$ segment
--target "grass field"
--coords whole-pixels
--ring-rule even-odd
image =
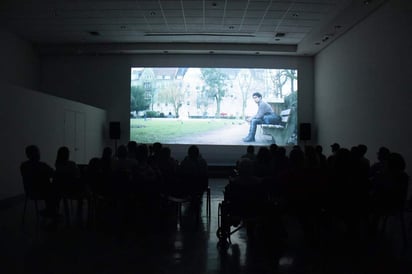
[[[139,143],[151,143],[155,142],[168,143],[172,143],[176,140],[190,136],[204,133],[215,130],[222,129],[228,124],[233,122],[233,120],[223,119],[191,119],[185,120],[165,118],[156,118],[154,119],[130,119],[130,139],[138,142]]]

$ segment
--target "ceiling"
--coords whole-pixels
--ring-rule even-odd
[[[0,22],[5,28],[36,45],[41,54],[114,54],[163,53],[251,54],[314,55],[367,16],[386,0],[260,0],[155,0],[151,1],[135,0],[116,1],[112,0],[1,0],[0,9]]]

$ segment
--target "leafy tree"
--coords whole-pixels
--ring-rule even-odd
[[[137,111],[146,110],[149,106],[150,102],[145,99],[145,93],[144,89],[140,86],[133,86],[132,85],[131,90],[130,110],[131,111]]]
[[[296,109],[297,107],[297,91],[294,91],[285,97],[284,108],[286,109],[293,108],[291,109]]]
[[[150,108],[150,110],[153,110],[155,91],[156,81],[155,74],[152,68],[145,68],[142,73],[141,77],[142,85],[143,83],[144,94],[145,100],[149,103],[148,105]]]
[[[275,96],[278,97],[282,98],[283,96],[282,90],[287,81],[287,79],[282,73],[282,71],[278,70],[273,70],[275,71],[271,71],[271,79],[273,83],[275,91]]]
[[[226,81],[228,78],[228,76],[220,70],[216,68],[201,68],[201,78],[205,84],[202,89],[202,90],[206,92],[208,96],[215,99],[216,103],[216,117],[220,117],[220,108],[221,102],[227,90],[226,85]]]
[[[162,103],[171,104],[175,113],[175,116],[178,117],[179,110],[181,107],[184,100],[184,92],[181,87],[181,83],[178,81],[172,81],[167,83],[167,85],[165,85],[161,86],[158,95],[158,101]]]
[[[245,116],[245,111],[247,103],[247,100],[250,92],[250,88],[253,80],[253,78],[249,69],[243,69],[241,70],[240,70],[237,76],[237,79],[241,93],[242,105],[242,117],[244,120]]]
[[[296,79],[297,81],[297,71],[295,70],[282,70],[281,73],[286,79],[291,81],[291,92],[292,94],[295,90],[294,83]]]
[[[294,80],[297,80],[297,77],[296,70],[292,70],[285,69],[281,70],[273,70],[270,75],[271,75],[271,79],[274,85],[275,89],[275,94],[276,96],[281,98],[284,96],[283,93],[283,86],[289,81],[291,81],[291,91],[292,93],[295,89],[294,84]]]
[[[206,115],[209,104],[210,98],[207,93],[205,89],[203,88],[197,92],[199,93],[198,94],[196,100],[197,107],[201,109],[203,115]]]

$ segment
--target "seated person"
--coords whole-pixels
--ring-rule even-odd
[[[238,167],[238,176],[231,177],[229,178],[230,182],[225,188],[225,200],[228,200],[235,208],[241,212],[246,213],[244,212],[252,213],[255,205],[261,201],[264,195],[264,191],[262,187],[262,180],[258,177],[254,175],[254,161],[246,158],[242,158],[239,162]]]
[[[176,183],[177,177],[178,161],[172,157],[171,153],[171,149],[168,147],[163,147],[160,152],[160,153],[157,165],[160,174],[161,180],[161,191],[165,193],[170,193],[175,183]]]
[[[63,146],[58,149],[55,164],[55,169],[54,180],[58,187],[61,192],[61,194],[66,195],[74,194],[84,189],[81,184],[80,179],[80,171],[76,163],[70,160],[70,152],[68,148]]]
[[[58,149],[55,164],[55,173],[53,179],[53,183],[55,183],[57,189],[58,189],[60,197],[63,198],[64,209],[66,218],[66,223],[69,224],[70,222],[70,213],[68,200],[73,199],[77,200],[77,217],[81,218],[83,209],[83,198],[85,194],[86,189],[84,184],[81,180],[80,174],[80,170],[76,163],[70,160],[70,152],[68,147],[63,146]]]
[[[254,161],[256,160],[255,147],[252,145],[248,145],[246,151],[246,153],[242,155],[241,156],[236,162],[236,168],[234,170],[235,174],[238,175],[239,163],[241,159],[246,158],[250,160]]]
[[[386,163],[382,171],[373,178],[370,194],[370,205],[371,213],[369,217],[370,233],[373,237],[377,237],[378,227],[381,218],[385,216],[398,214],[405,209],[408,192],[409,176],[405,171],[406,167],[406,162],[401,154],[393,152],[390,152],[386,157]]]
[[[45,200],[46,208],[43,215],[54,218],[57,214],[58,196],[56,190],[51,182],[52,176],[53,178],[54,169],[45,163],[40,161],[40,152],[37,146],[31,145],[27,146],[25,150],[28,160],[22,163],[20,167],[21,174],[23,178],[23,182],[26,194],[36,198]]]
[[[133,158],[129,158],[128,155],[128,151],[126,146],[121,144],[118,148],[117,154],[117,158],[112,161],[111,164],[111,170],[114,172],[124,172],[131,178],[133,173],[137,168],[138,163],[135,155]]]
[[[230,182],[225,188],[225,201],[227,201],[228,209],[232,216],[230,224],[237,227],[242,219],[247,229],[248,236],[252,236],[256,222],[256,217],[265,215],[266,201],[266,194],[262,184],[262,180],[258,177],[254,176],[254,163],[251,159],[243,158],[239,162],[239,175],[234,177],[229,178]]]
[[[150,196],[154,195],[155,193],[159,193],[160,189],[160,174],[158,169],[157,164],[152,166],[149,162],[149,147],[145,144],[139,144],[136,151],[137,164],[136,171],[134,175],[134,186],[138,192],[142,191],[146,194]]]
[[[208,183],[208,165],[205,159],[201,155],[199,149],[196,145],[192,145],[188,148],[188,152],[187,156],[183,159],[178,168],[178,176],[182,179],[183,185],[182,191],[187,192],[193,194],[193,193],[198,194],[202,193],[207,187]]]
[[[406,164],[402,154],[391,152],[388,157],[386,166],[382,172],[374,179],[371,191],[372,204],[376,210],[385,211],[393,211],[402,209],[407,198],[408,190],[409,175],[405,172]]]
[[[275,114],[271,106],[266,102],[262,100],[262,96],[260,93],[256,92],[252,95],[254,100],[258,106],[258,109],[257,114],[247,120],[250,122],[250,127],[248,135],[244,138],[243,139],[244,142],[254,142],[255,140],[255,136],[258,123],[259,124],[276,124],[280,123],[281,119],[277,114]]]

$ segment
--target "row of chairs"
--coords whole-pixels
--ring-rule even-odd
[[[83,214],[83,206],[86,202],[87,214],[87,220],[92,220],[94,212],[94,199],[92,191],[83,183],[84,177],[76,184],[83,187],[76,187],[77,189],[68,189],[65,187],[69,184],[73,184],[73,182],[64,182],[64,179],[60,178],[55,178],[53,184],[59,184],[61,187],[56,187],[54,193],[45,193],[33,192],[29,186],[32,182],[25,182],[23,177],[24,197],[24,203],[22,217],[22,223],[24,226],[28,204],[31,200],[34,204],[36,223],[36,227],[38,227],[40,222],[40,218],[44,210],[40,207],[40,203],[50,199],[50,195],[56,196],[52,198],[58,199],[57,205],[58,211],[61,207],[61,203],[63,206],[63,211],[66,225],[70,225],[75,207],[74,203],[77,207],[77,215]],[[84,171],[85,166],[81,166],[81,170]]]
[[[120,195],[116,197],[113,195],[113,190],[110,196],[95,190],[94,184],[103,182],[90,182],[91,178],[87,174],[87,166],[81,166],[81,175],[80,183],[83,187],[77,191],[61,191],[59,194],[59,209],[62,202],[63,206],[63,211],[66,225],[70,225],[71,221],[73,218],[75,205],[76,206],[78,215],[83,213],[83,204],[87,209],[87,222],[95,222],[96,214],[96,209],[99,203],[111,200],[121,199]],[[204,178],[204,188],[199,192],[186,192],[182,195],[179,195],[178,192],[168,191],[161,191],[159,194],[161,199],[165,199],[176,206],[179,225],[181,221],[182,208],[185,204],[199,201],[206,192],[206,213],[208,218],[210,218],[211,212],[211,199],[210,188],[208,184],[208,178]],[[26,187],[27,183],[23,182],[25,192],[25,196],[22,219],[22,222],[24,226],[28,202],[33,200],[35,211],[36,221],[36,225],[38,227],[41,213],[39,202],[48,199],[43,194],[37,193],[33,193]],[[118,181],[121,179],[117,178],[113,179]],[[192,180],[196,180],[199,178],[192,178]],[[200,216],[195,217],[198,220]]]
[[[231,235],[246,227],[248,236],[253,233],[253,229],[256,224],[266,224],[274,219],[280,220],[282,216],[299,214],[294,206],[281,195],[277,196],[265,191],[262,186],[250,185],[245,185],[241,186],[237,186],[235,191],[224,191],[224,200],[218,204],[218,227],[216,233],[219,243],[223,246],[232,243]],[[405,219],[407,214],[412,212],[409,201],[405,201],[398,207],[394,207],[374,212],[377,221],[376,226],[377,236],[382,236],[386,231],[388,220],[392,218],[391,221],[400,223],[400,230],[402,237],[402,245],[405,250],[408,245],[408,239],[406,223]],[[317,208],[305,209],[311,211],[310,213],[315,215],[319,218],[334,215],[333,209],[329,209],[322,206]],[[229,185],[233,182],[229,178]]]

